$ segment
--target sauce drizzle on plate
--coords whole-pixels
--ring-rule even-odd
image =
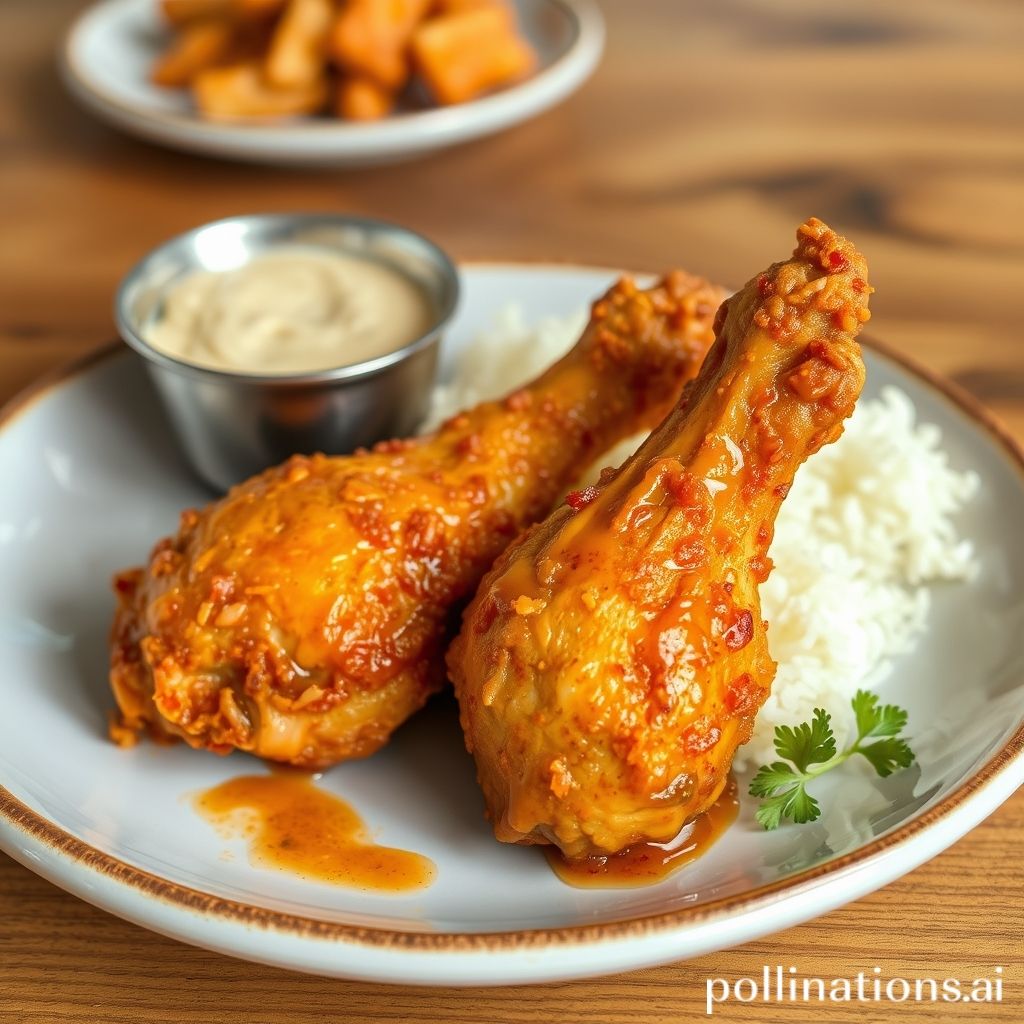
[[[227,838],[245,837],[249,842],[249,858],[254,866],[279,870],[312,881],[360,889],[390,892],[403,892],[427,887],[436,875],[433,861],[414,852],[373,844],[361,818],[345,801],[316,787],[310,774],[280,769],[268,775],[250,775],[231,779],[195,796],[194,807]]]
[[[735,820],[739,805],[736,783],[731,776],[718,800],[705,812],[686,825],[675,838],[665,843],[638,843],[616,854],[605,857],[590,857],[573,861],[567,860],[556,847],[545,847],[545,856],[556,875],[565,883],[580,888],[631,888],[655,884],[707,852]]]

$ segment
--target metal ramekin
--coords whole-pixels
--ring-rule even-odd
[[[407,229],[378,220],[334,214],[268,214],[233,217],[207,224],[175,237],[149,253],[126,275],[115,297],[115,316],[121,336],[142,357],[163,400],[187,458],[201,478],[221,491],[294,453],[342,453],[383,439],[411,434],[427,411],[442,332],[454,313],[459,293],[458,274],[450,259],[435,244]],[[165,295],[178,280],[196,270],[226,271],[244,265],[256,255],[283,244],[313,246],[380,259],[416,280],[436,307],[432,328],[400,349],[374,359],[317,372],[289,375],[230,372],[193,365],[152,348],[146,341],[146,326],[161,315]]]

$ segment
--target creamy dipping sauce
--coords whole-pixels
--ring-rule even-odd
[[[401,271],[369,258],[308,247],[281,246],[230,272],[195,272],[174,285],[165,298],[163,315],[147,327],[146,340],[157,350],[185,362],[229,372],[287,374],[314,372],[362,362],[393,352],[425,333],[433,323],[435,311],[426,293]]]

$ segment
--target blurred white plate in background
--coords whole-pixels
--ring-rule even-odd
[[[599,61],[604,45],[604,22],[593,0],[515,0],[521,29],[539,54],[539,68],[527,80],[465,104],[399,113],[375,122],[357,123],[322,116],[255,124],[215,122],[203,119],[195,111],[187,91],[166,89],[150,83],[150,70],[170,31],[161,22],[157,0],[104,0],[83,12],[68,31],[61,56],[62,74],[72,93],[91,111],[125,131],[157,143],[214,156],[260,163],[349,167],[398,162],[499,131],[537,115],[565,99],[589,77]]]

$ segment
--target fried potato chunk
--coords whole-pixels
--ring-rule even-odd
[[[282,16],[274,29],[264,66],[265,79],[271,86],[284,89],[310,89],[323,81],[326,44],[334,15],[333,0],[289,0]]]
[[[222,62],[232,51],[235,38],[235,28],[229,21],[198,21],[184,26],[154,66],[152,72],[152,81],[159,86],[177,88],[189,85],[199,73]]]
[[[430,0],[351,0],[342,10],[332,29],[330,45],[332,54],[343,69],[352,74],[371,79],[383,88],[393,91],[403,87],[412,70],[406,53],[415,28],[430,10]]]
[[[193,84],[197,105],[203,114],[212,119],[271,118],[313,113],[322,108],[327,101],[328,87],[325,75],[304,86],[285,88],[274,87],[266,79],[261,61],[248,61],[233,65],[208,69],[195,76]]]
[[[337,82],[334,100],[335,112],[341,117],[356,121],[373,121],[387,116],[394,107],[395,98],[393,93],[383,88],[372,79],[363,77],[344,77]]]
[[[497,87],[525,76],[535,66],[536,54],[516,31],[514,16],[508,8],[494,6],[472,7],[433,19],[421,26],[413,36],[412,49],[416,65],[434,98],[441,104],[453,104],[467,101]]]

